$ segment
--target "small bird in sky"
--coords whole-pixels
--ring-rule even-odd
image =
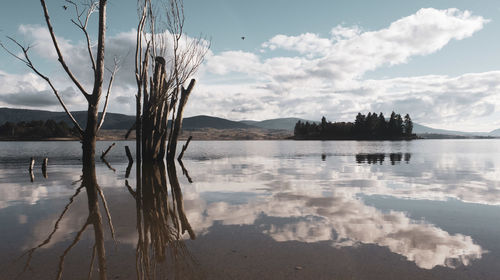
[[[245,37],[243,36],[240,38],[243,40],[245,40]]]
[[[68,7],[65,5],[62,6],[64,10],[67,10]]]

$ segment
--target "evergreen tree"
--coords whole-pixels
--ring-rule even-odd
[[[388,133],[390,137],[394,137],[397,133],[396,115],[397,114],[393,111],[392,111],[388,124]]]
[[[410,137],[412,135],[413,131],[413,123],[411,119],[409,114],[406,114],[404,118],[404,123],[405,131],[404,129],[405,135],[405,136]]]
[[[295,126],[294,131],[294,135],[296,139],[322,140],[341,140],[345,139],[366,140],[397,140],[411,137],[413,126],[410,116],[407,113],[403,119],[400,114],[392,112],[389,121],[387,122],[383,113],[378,114],[369,112],[367,116],[358,113],[354,122],[328,122],[323,116],[320,123],[311,123],[298,121]]]
[[[365,119],[366,119],[364,115],[360,113],[358,113],[356,117],[353,130],[355,135],[359,136],[361,135],[363,130],[364,130],[365,124]]]
[[[398,137],[402,137],[404,135],[404,131],[403,120],[400,114],[397,114],[396,117],[396,125],[395,136]]]
[[[384,116],[382,112],[379,113],[376,131],[376,134],[378,138],[384,138],[387,132],[387,124]]]

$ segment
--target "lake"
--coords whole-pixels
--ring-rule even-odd
[[[96,158],[96,179],[102,193],[95,199],[103,233],[99,239],[96,226],[83,227],[91,220],[90,194],[80,187],[82,174],[80,142],[0,142],[0,279],[86,279],[91,274],[95,280],[102,274],[97,265],[97,259],[106,263],[105,275],[110,279],[474,279],[499,279],[500,271],[500,140],[482,140],[348,141],[192,141],[185,154],[183,162],[190,180],[179,165],[176,170],[181,190],[174,191],[164,185],[172,180],[161,167],[143,172],[141,180],[136,180],[135,163],[128,175],[124,146],[129,145],[134,152],[134,142],[119,142],[107,156],[108,165]],[[150,192],[147,198],[138,199],[137,183]],[[32,183],[28,170],[29,159],[33,156],[36,160]],[[46,179],[42,174],[41,164],[43,157],[49,157]],[[97,155],[112,143],[98,142]],[[105,255],[96,253],[100,243],[105,249]],[[109,209],[109,214],[113,227],[111,231],[105,209]]]

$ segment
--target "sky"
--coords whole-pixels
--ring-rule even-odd
[[[312,1],[284,0],[210,0],[183,0],[186,19],[186,36],[191,37],[203,36],[211,41],[211,47],[196,75],[197,83],[185,112],[185,117],[202,114],[237,120],[260,120],[284,117],[298,117],[317,121],[324,115],[329,121],[352,121],[357,113],[382,112],[387,116],[393,111],[410,115],[415,122],[437,128],[467,131],[490,131],[500,127],[500,2],[487,0],[477,1],[464,0],[416,1],[385,0],[375,1],[316,0]],[[70,110],[86,110],[86,102],[57,64],[38,0],[17,0],[3,3],[0,13],[0,40],[14,51],[18,51],[5,36],[11,36],[32,47],[30,52],[36,66],[53,79]],[[135,0],[108,0],[108,18],[106,63],[110,68],[114,57],[119,57],[121,65],[110,99],[109,112],[134,114],[136,91],[133,66],[137,13]],[[58,111],[62,110],[47,84],[5,51],[0,50],[0,107],[39,109]],[[64,10],[64,0],[47,0],[56,35],[71,69],[87,88],[92,88],[92,74],[82,34],[69,20],[75,15],[71,9]],[[95,40],[96,14],[88,29]]]

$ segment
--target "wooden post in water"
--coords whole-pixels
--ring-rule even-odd
[[[44,178],[48,178],[47,171],[48,162],[48,158],[46,158],[48,157],[44,158],[42,165],[42,173]]]
[[[34,175],[33,170],[35,161],[34,157],[31,157],[30,162],[29,169],[31,183],[32,182],[34,181]]]

